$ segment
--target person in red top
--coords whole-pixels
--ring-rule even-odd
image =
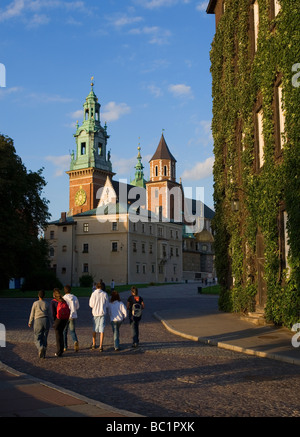
[[[127,301],[127,308],[129,317],[129,321],[131,326],[133,339],[133,343],[132,347],[137,347],[139,344],[139,324],[142,316],[142,312],[145,308],[143,298],[140,296],[138,296],[138,291],[137,287],[133,286],[131,288],[131,295]]]
[[[67,318],[60,318],[57,313],[58,307],[60,302],[65,303],[68,309],[68,305],[62,297],[60,292],[58,288],[55,288],[53,294],[53,299],[51,302],[51,309],[54,322],[53,326],[55,331],[56,343],[56,351],[55,356],[59,357],[63,355],[64,349],[64,340],[63,333],[66,326],[69,320],[70,310],[68,310]]]

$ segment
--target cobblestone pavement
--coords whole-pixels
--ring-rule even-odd
[[[50,330],[47,356],[45,360],[39,359],[33,341],[33,331],[27,327],[30,310],[34,299],[0,299],[0,322],[5,324],[7,332],[7,341],[6,348],[0,348],[0,360],[15,369],[115,407],[150,417],[189,417],[220,416],[225,417],[300,416],[300,389],[299,366],[251,356],[225,350],[184,339],[168,332],[159,321],[154,318],[153,314],[157,309],[172,305],[180,304],[179,300],[154,297],[147,297],[146,306],[140,328],[140,347],[136,350],[131,348],[131,334],[129,324],[125,321],[121,327],[121,352],[114,352],[111,327],[106,327],[103,353],[90,350],[92,327],[91,311],[88,305],[88,298],[81,298],[77,331],[81,350],[77,354],[70,348],[61,359],[54,356],[55,350],[54,331]]]

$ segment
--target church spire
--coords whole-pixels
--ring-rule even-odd
[[[76,124],[76,131],[75,135],[77,148],[75,158],[75,153],[72,154],[71,166],[70,170],[75,170],[87,168],[97,168],[97,169],[112,172],[112,166],[110,160],[110,152],[107,153],[107,141],[109,137],[107,133],[107,126],[102,127],[100,121],[100,110],[101,106],[94,91],[94,76],[91,79],[91,89],[83,105],[83,120],[82,125]]]
[[[138,162],[135,167],[136,171],[135,174],[135,178],[129,183],[132,185],[141,187],[145,188],[146,186],[146,182],[144,178],[144,173],[143,171],[144,167],[142,163],[142,157],[140,152],[141,148],[139,144],[138,149],[138,153],[137,158]]]

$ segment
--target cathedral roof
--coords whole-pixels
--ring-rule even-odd
[[[154,154],[150,161],[158,159],[165,159],[173,161],[177,162],[176,161],[175,157],[172,155],[167,145],[164,137],[162,133],[162,135],[160,141],[155,153]]]

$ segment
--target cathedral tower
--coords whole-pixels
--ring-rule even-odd
[[[176,182],[176,160],[170,151],[167,145],[163,133],[162,135],[159,144],[153,156],[150,161],[150,180],[146,183],[147,195],[147,209],[153,212],[164,220],[170,220],[181,221],[183,194],[181,184]]]
[[[91,86],[91,90],[83,106],[83,121],[80,127],[77,121],[76,130],[74,136],[76,140],[76,153],[72,151],[70,169],[67,173],[69,176],[69,215],[73,215],[96,208],[99,200],[97,194],[98,189],[104,186],[107,176],[111,178],[114,174],[112,171],[112,165],[110,159],[110,151],[107,152],[107,141],[109,137],[106,125],[102,127],[100,121],[100,105],[97,97],[94,92],[94,84],[92,81]]]

